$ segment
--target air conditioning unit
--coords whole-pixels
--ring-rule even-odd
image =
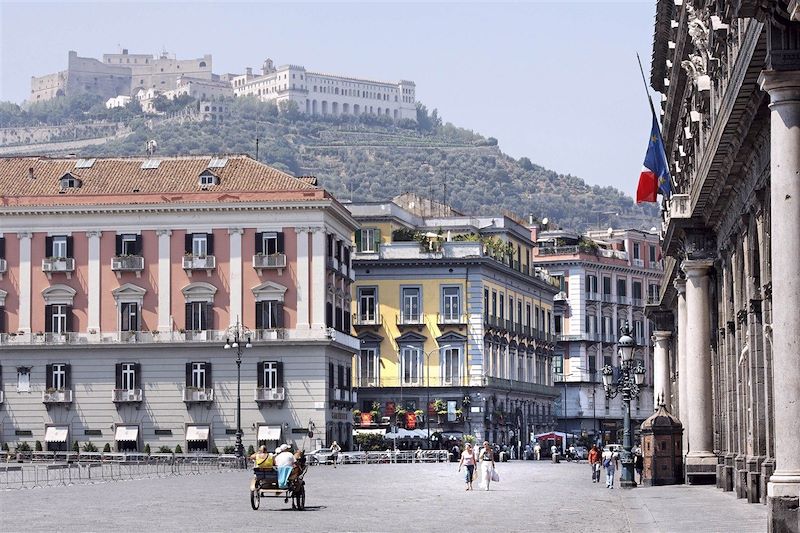
[[[283,399],[283,393],[281,392],[276,391],[272,391],[270,395],[272,400],[279,400]]]
[[[207,399],[207,395],[205,391],[198,391],[197,394],[197,400],[200,401],[206,401]]]

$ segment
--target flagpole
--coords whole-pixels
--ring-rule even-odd
[[[656,117],[654,106],[650,92],[647,84],[640,57],[637,51],[636,55],[645,90],[651,110],[651,112],[654,118]],[[677,191],[675,184],[672,178],[672,173],[670,172],[669,174],[671,190],[673,191]],[[662,146],[667,147],[663,141],[663,136],[661,130],[661,126],[660,121],[657,121],[659,129],[659,135],[661,136]]]

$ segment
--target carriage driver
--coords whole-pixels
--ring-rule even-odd
[[[273,455],[267,452],[266,446],[260,446],[258,451],[250,456],[250,459],[254,461],[255,465],[255,469],[262,470],[271,470],[273,465]]]

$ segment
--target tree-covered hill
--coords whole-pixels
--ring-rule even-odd
[[[143,155],[148,140],[156,140],[161,155],[245,153],[255,157],[258,138],[258,159],[297,175],[315,175],[321,185],[343,200],[367,201],[384,200],[405,192],[415,192],[445,202],[465,214],[495,214],[505,209],[523,217],[532,214],[539,219],[546,217],[562,228],[579,229],[602,226],[648,229],[658,225],[658,211],[654,204],[639,206],[613,187],[590,186],[578,177],[558,174],[534,164],[526,158],[516,160],[502,153],[497,146],[497,140],[442,122],[435,110],[429,113],[425,106],[418,105],[418,121],[393,121],[387,117],[366,115],[358,117],[306,117],[289,105],[282,108],[250,98],[238,98],[226,102],[232,114],[221,123],[195,122],[181,114],[165,119],[147,119],[134,113],[126,122],[134,131],[127,138],[114,140],[81,155]]]

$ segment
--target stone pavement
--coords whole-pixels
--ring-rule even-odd
[[[492,491],[466,492],[455,463],[351,465],[311,467],[307,474],[307,511],[295,512],[281,499],[263,499],[259,512],[249,508],[249,472],[230,472],[50,488],[0,491],[0,531],[240,531],[264,528],[281,531],[484,531],[677,532],[765,532],[767,511],[763,505],[745,503],[712,487],[683,486],[608,490],[603,483],[591,484],[589,465],[582,463],[516,462],[497,464],[502,482],[492,485]]]

